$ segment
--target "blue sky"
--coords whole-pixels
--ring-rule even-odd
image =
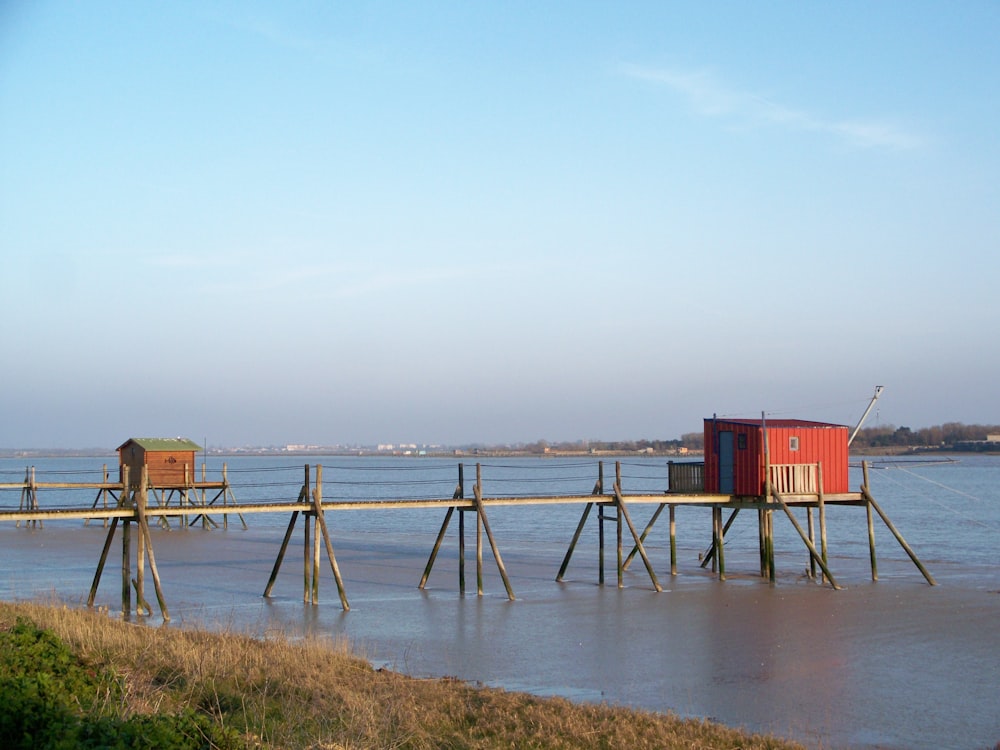
[[[129,436],[183,435],[215,445],[402,442],[445,443],[678,437],[711,415],[799,417],[854,424],[877,384],[887,387],[873,422],[919,427],[951,421],[998,423],[1000,229],[1000,5],[992,2],[769,3],[553,2],[464,3],[8,2],[0,4],[0,344],[5,368],[0,398],[0,447],[116,446]]]

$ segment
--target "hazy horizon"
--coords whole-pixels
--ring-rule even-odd
[[[853,425],[878,384],[887,388],[868,424],[1000,423],[996,396],[1000,206],[1000,6],[982,1],[950,6],[924,2],[810,4],[510,3],[335,4],[232,2],[121,5],[98,2],[6,3],[0,10],[0,306],[4,380],[0,395],[0,445],[71,446],[116,445],[133,435],[184,435],[222,445],[418,442],[450,444],[663,438],[698,430],[706,415],[795,417]]]

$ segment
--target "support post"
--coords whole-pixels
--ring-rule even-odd
[[[807,508],[807,531],[810,542],[815,546],[815,532],[814,515],[812,505]],[[809,566],[808,570],[810,579],[815,580],[816,576],[816,566],[815,561],[810,555],[809,562]]]
[[[117,526],[119,522],[119,517],[115,516],[111,520],[110,528],[107,534],[89,594],[87,602],[87,607],[92,607],[94,603],[99,585]],[[118,505],[123,505],[129,485],[128,466],[126,465],[121,467],[122,486],[118,501]]]
[[[621,489],[620,484],[616,483],[614,487],[615,497],[615,502],[630,531],[638,549],[641,558],[653,584],[656,592],[662,592],[662,587],[659,583],[652,565],[645,551],[644,546],[639,539],[639,535],[632,521],[629,513],[625,505]]]
[[[422,590],[424,589],[446,533],[450,521],[455,510],[455,506],[450,506],[447,511],[431,552],[418,588]],[[453,500],[464,499],[464,464],[458,463],[458,483],[453,494]]]
[[[122,558],[121,562],[122,582],[122,615],[126,617],[130,616],[131,612],[131,576],[130,572],[131,558],[131,522],[126,516],[123,520],[122,541]],[[126,493],[126,503],[130,493]]]
[[[477,463],[477,481],[474,488],[476,511],[481,520],[500,574],[510,601],[515,600],[515,596],[509,579],[498,547],[486,516],[485,511],[482,494],[481,475],[481,467]]]
[[[779,494],[772,489],[772,495],[775,500],[785,512],[793,526],[799,534],[802,540],[808,549],[812,557],[819,564],[834,590],[842,588],[837,585],[825,562],[821,558],[815,547],[806,535],[801,526],[795,518],[787,504]]]
[[[874,525],[871,501],[867,499],[865,505],[870,554],[871,573],[873,582],[878,580]],[[869,471],[867,462],[862,462],[863,478],[863,483],[866,488],[869,483]]]
[[[826,523],[826,509],[823,478],[823,470],[822,463],[817,464],[818,498],[818,514],[820,537],[820,551],[823,562],[828,564],[827,534]]]
[[[663,510],[668,505],[665,503],[660,503],[657,507],[640,536],[640,540],[644,542]],[[627,570],[638,551],[637,547],[634,546],[626,558],[623,567]]]
[[[303,603],[309,603],[311,584],[311,543],[312,519],[309,511],[305,511],[304,516],[305,521],[304,528],[303,553]],[[305,499],[308,504],[311,484],[310,471],[310,466],[307,464],[304,469],[305,473],[304,487],[306,488],[306,495]]]
[[[677,576],[677,555],[676,534],[675,505],[669,504],[669,525],[670,547],[670,556],[671,576]]]
[[[459,511],[459,562],[459,587],[460,595],[464,595],[466,587],[465,574],[465,510],[460,508]]]
[[[335,555],[325,517],[325,513],[322,506],[322,465],[316,465],[316,485],[313,495],[313,505],[314,513],[318,527],[317,534],[321,533],[325,546],[327,554],[337,587],[340,600],[344,611],[348,611],[350,607],[347,599],[343,581]],[[318,599],[318,581],[315,587],[317,601]],[[316,566],[320,566],[317,558]]]
[[[477,508],[476,519],[476,562],[477,584],[477,596],[483,596],[483,554],[482,533],[483,529],[482,518],[482,514]],[[481,498],[482,494],[482,487],[481,466],[477,463],[476,470],[477,474],[476,478],[477,496]]]
[[[930,585],[936,585],[936,582],[927,570],[888,517],[873,498],[867,485],[863,485],[861,489],[863,494],[872,508],[877,512],[897,541],[923,575]]]
[[[720,582],[726,580],[725,571],[724,538],[725,532],[723,528],[721,507],[713,507],[714,527],[714,556],[718,561],[718,574]]]
[[[147,483],[144,482],[139,494],[138,501],[136,505],[139,526],[142,536],[145,540],[146,555],[148,556],[150,571],[153,578],[154,588],[163,621],[169,621],[170,617],[161,585],[161,581],[156,564],[148,521],[145,511],[148,501],[148,494],[144,488]],[[147,613],[149,608],[146,603]],[[142,471],[146,472],[145,466]]]
[[[619,589],[624,588],[623,576],[624,572],[623,563],[623,557],[622,510],[623,506],[620,501],[621,495],[621,468],[620,461],[616,461],[616,479],[615,483],[616,489],[616,556],[617,578],[617,585]]]
[[[585,507],[572,539],[563,560],[555,580],[559,583],[563,581],[568,565],[573,554],[589,515],[594,505],[594,502],[588,502]]]
[[[269,598],[288,547],[300,511],[297,510],[292,512],[284,537],[263,595],[264,598]],[[308,496],[309,486],[306,482],[300,491],[297,502],[305,503]]]
[[[703,568],[710,562],[714,561],[715,549],[714,539],[713,542],[703,555],[701,566]],[[734,508],[730,516],[722,528],[722,536],[724,536],[729,530],[740,510],[739,508]],[[713,563],[713,571],[716,569]]]

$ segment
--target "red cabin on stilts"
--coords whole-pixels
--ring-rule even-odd
[[[822,491],[826,494],[848,493],[848,428],[842,425],[794,419],[722,419],[714,418],[704,420],[705,467],[703,484],[707,493],[760,497],[765,491],[765,463],[770,464],[772,485],[778,492],[815,494],[819,490],[817,476],[822,475]],[[821,471],[811,467],[821,466]]]

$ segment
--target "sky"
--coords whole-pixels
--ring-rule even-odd
[[[999,424],[1000,322],[1000,4],[993,2],[536,2],[74,2],[3,0],[0,5],[0,447],[115,447],[132,436],[185,436],[211,446],[399,443],[444,444],[677,438],[718,416],[800,418],[854,425],[878,385],[886,387],[867,425]]]

